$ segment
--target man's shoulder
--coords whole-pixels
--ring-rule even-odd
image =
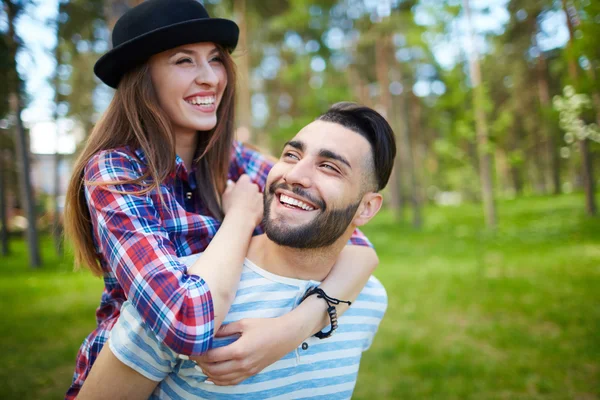
[[[387,292],[379,280],[372,275],[363,289],[347,311],[342,316],[342,323],[346,322],[350,322],[355,324],[360,323],[370,324],[376,327],[383,318],[387,308],[388,300]]]
[[[356,302],[363,302],[380,303],[387,304],[388,299],[386,290],[382,283],[374,276],[371,276],[363,289],[356,300]]]

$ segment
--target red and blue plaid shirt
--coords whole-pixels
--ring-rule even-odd
[[[186,267],[177,258],[204,251],[221,225],[192,194],[196,187],[194,174],[188,173],[181,159],[177,157],[175,171],[159,186],[164,202],[159,201],[159,190],[154,190],[145,194],[131,194],[142,189],[138,184],[85,185],[85,193],[91,216],[94,240],[104,276],[105,287],[96,314],[98,326],[84,341],[79,351],[72,385],[65,398],[70,399],[76,396],[119,315],[121,305],[128,298],[143,317],[146,325],[169,347],[179,354],[198,355],[207,351],[212,343],[214,315],[211,294],[208,287],[200,277],[186,274]],[[142,176],[146,169],[146,158],[142,151],[124,147],[100,152],[90,160],[84,172],[84,179],[92,184],[134,180]],[[228,178],[236,182],[241,174],[247,174],[263,191],[272,163],[260,154],[236,142],[233,149]],[[350,241],[354,244],[370,246],[369,241],[357,230]]]

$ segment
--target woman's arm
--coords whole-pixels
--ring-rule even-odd
[[[159,382],[150,380],[123,363],[111,352],[107,343],[100,352],[77,397],[78,400],[98,400],[113,399],[142,400],[148,399]]]
[[[213,300],[214,318],[214,330],[218,331],[234,299],[239,282],[244,259],[246,256],[253,230],[259,224],[263,214],[263,197],[255,184],[251,183],[248,175],[242,175],[236,183],[229,184],[222,198],[223,207],[225,214],[225,218],[219,230],[200,258],[188,269],[188,273],[201,276],[211,290]]]
[[[376,268],[379,262],[376,252],[372,247],[347,245],[340,254],[339,258],[327,277],[319,286],[331,297],[354,302]],[[315,296],[308,296],[299,306],[283,317],[287,317],[289,322],[299,324],[303,334],[309,333],[303,338],[311,336],[326,327],[330,323],[327,311],[327,305],[324,300]],[[339,317],[349,308],[348,304],[340,303],[335,307]],[[318,319],[319,311],[322,317]]]
[[[235,334],[241,334],[240,338],[231,345],[211,350],[199,357],[192,357],[200,366],[206,375],[217,385],[234,385],[259,372],[298,347],[303,341],[329,324],[329,320],[326,313],[327,305],[324,300],[311,295],[292,311],[278,318],[246,319],[222,326],[215,336],[229,336]],[[320,286],[328,295],[336,298],[353,301],[364,287],[378,263],[377,255],[371,247],[363,246],[345,246],[332,270]],[[336,308],[339,316],[348,309],[347,305],[339,304]]]
[[[262,212],[262,197],[246,177],[243,187],[248,190],[254,189],[253,195],[233,204],[227,213],[224,222],[225,227],[214,246],[227,249],[219,258],[214,250],[207,258],[202,258],[188,271],[185,265],[178,261],[176,250],[165,227],[166,221],[161,220],[160,208],[173,212],[179,207],[170,192],[162,191],[163,201],[159,201],[156,193],[140,194],[141,185],[118,183],[140,178],[142,174],[139,162],[127,152],[111,150],[99,153],[88,163],[85,173],[85,191],[98,248],[112,270],[127,297],[143,317],[146,324],[165,344],[179,354],[201,354],[210,348],[214,329],[214,306],[218,312],[217,322],[223,318],[223,311],[229,307],[230,299],[238,284],[241,267],[253,229],[252,223],[259,219],[251,217]],[[198,231],[206,231],[207,237],[211,237],[219,221],[207,217],[199,221],[204,224]],[[214,271],[221,271],[223,279],[215,279]],[[258,211],[246,207],[259,205]],[[218,267],[211,268],[211,263],[217,263]],[[207,280],[195,274],[205,275]]]

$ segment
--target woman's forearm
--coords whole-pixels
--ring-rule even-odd
[[[240,279],[243,264],[254,228],[254,221],[241,213],[232,212],[227,214],[217,233],[200,258],[188,269],[188,273],[200,276],[205,281],[209,288],[212,296],[214,313],[214,332],[219,329],[233,301]]]
[[[377,266],[379,261],[374,249],[364,246],[347,245],[343,250],[336,263],[326,278],[319,287],[328,295],[337,299],[354,301],[365,286],[369,278]],[[304,338],[308,337],[325,328],[330,323],[327,311],[327,304],[323,299],[316,296],[309,296],[299,306],[283,317],[296,327]],[[336,306],[338,317],[348,309],[348,305],[341,303]]]

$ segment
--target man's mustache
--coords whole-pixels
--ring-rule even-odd
[[[321,211],[325,211],[326,206],[324,201],[316,198],[309,193],[305,190],[298,186],[292,186],[282,182],[278,183],[274,182],[269,186],[268,191],[270,195],[274,195],[276,190],[281,189],[286,190],[295,194],[308,200],[319,207]]]

